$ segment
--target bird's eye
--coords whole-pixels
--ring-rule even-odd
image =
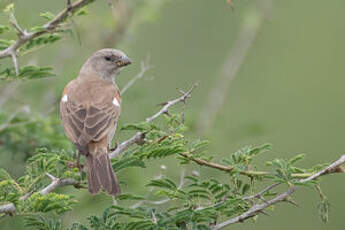
[[[111,57],[110,56],[106,56],[105,59],[107,61],[111,61]]]

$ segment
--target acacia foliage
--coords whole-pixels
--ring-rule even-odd
[[[194,171],[181,176],[181,181],[177,181],[166,175],[148,180],[146,184],[146,195],[128,191],[116,198],[117,204],[106,207],[100,215],[87,217],[84,223],[62,224],[64,215],[74,209],[76,203],[81,202],[71,195],[54,190],[48,194],[42,194],[42,190],[52,183],[52,179],[49,175],[56,179],[73,179],[75,189],[82,190],[87,186],[85,172],[81,172],[76,168],[70,167],[77,155],[63,135],[58,120],[51,116],[41,116],[27,110],[12,114],[0,109],[0,147],[3,152],[11,154],[29,153],[25,165],[25,173],[19,177],[11,176],[5,169],[0,169],[0,205],[14,204],[16,213],[2,213],[0,216],[17,215],[24,219],[26,226],[43,230],[78,229],[83,230],[90,229],[211,229],[220,221],[243,214],[256,204],[264,203],[267,198],[277,195],[270,190],[257,197],[248,199],[268,184],[279,183],[284,187],[303,186],[316,187],[321,197],[319,208],[321,219],[327,222],[329,203],[321,191],[317,181],[312,181],[301,184],[298,179],[308,176],[320,170],[323,165],[317,165],[308,169],[299,166],[304,155],[300,154],[290,159],[273,159],[262,166],[255,159],[263,153],[270,151],[272,145],[266,144],[258,146],[246,146],[233,153],[223,153],[221,159],[216,155],[212,155],[208,150],[209,141],[192,138],[185,134],[188,128],[184,123],[184,117],[181,113],[164,115],[160,121],[150,124],[146,122],[126,124],[121,127],[121,132],[141,132],[146,135],[142,145],[134,145],[112,161],[113,168],[118,173],[121,181],[121,174],[132,167],[144,172],[148,162],[167,160],[171,158],[188,169],[197,164],[217,171],[216,176],[205,176]],[[51,67],[45,67],[28,65],[20,66],[18,76],[11,65],[0,65],[0,80],[4,82],[24,79],[28,80],[54,76]],[[61,22],[58,30],[37,37],[29,41],[18,50],[18,56],[22,56],[59,41],[67,34],[72,33],[68,20]],[[13,35],[18,31],[9,23],[0,25],[0,33],[3,37],[0,41],[0,51],[6,49],[15,42]],[[148,0],[137,2],[136,6],[142,12],[152,11],[160,1]],[[10,20],[15,20],[14,5],[10,4],[3,10]],[[85,7],[73,13],[73,17],[83,16],[89,13]],[[48,21],[57,16],[50,12],[44,12],[39,15]],[[39,32],[45,28],[41,25],[35,25],[27,30],[31,32]],[[151,14],[141,13],[146,16]]]
[[[279,183],[284,184],[288,187],[294,186],[302,186],[297,179],[319,170],[322,166],[318,165],[308,170],[295,165],[305,157],[300,154],[290,160],[276,159],[268,162],[261,171],[257,170],[255,158],[271,149],[271,144],[264,144],[260,146],[247,146],[219,160],[223,166],[232,167],[232,171],[226,172],[221,171],[214,177],[204,177],[194,173],[184,174],[181,182],[171,179],[167,174],[150,180],[146,182],[147,194],[137,194],[131,191],[127,191],[116,198],[118,204],[107,207],[101,216],[91,216],[87,218],[87,224],[75,223],[68,227],[63,226],[61,219],[65,213],[70,211],[78,201],[70,195],[54,192],[41,196],[40,191],[51,183],[51,178],[47,177],[47,173],[57,178],[71,178],[77,181],[76,189],[84,189],[86,185],[85,172],[80,173],[77,168],[71,168],[69,163],[75,160],[75,152],[58,149],[53,151],[46,148],[37,149],[35,153],[26,163],[26,174],[14,180],[4,169],[0,170],[0,202],[4,204],[10,202],[16,205],[16,214],[24,215],[26,226],[32,226],[36,229],[198,229],[211,229],[214,224],[221,220],[237,216],[249,210],[254,204],[264,202],[263,200],[276,194],[268,190],[258,199],[246,199],[261,190],[264,184]],[[148,161],[152,161],[174,157],[176,161],[188,168],[195,163],[193,159],[201,159],[207,162],[212,162],[215,157],[208,152],[208,141],[189,138],[185,135],[186,127],[182,122],[180,114],[165,115],[158,124],[141,123],[124,125],[121,130],[145,132],[145,141],[143,145],[134,146],[126,151],[120,156],[112,159],[113,168],[119,175],[121,181],[121,173],[126,173],[126,168],[137,167],[143,173]],[[327,201],[323,201],[320,210],[323,220],[327,211]],[[313,187],[318,181],[312,181],[302,185]],[[33,191],[28,199],[23,200],[20,198]],[[242,172],[254,172],[248,176]]]

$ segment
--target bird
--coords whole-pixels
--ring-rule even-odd
[[[119,89],[115,81],[121,70],[126,66],[132,63],[125,53],[116,49],[106,48],[97,51],[89,57],[80,69],[79,76],[68,83],[65,87],[62,94],[60,102],[60,115],[66,136],[70,139],[78,151],[76,166],[81,170],[80,161],[81,154],[86,157],[86,166],[88,181],[88,189],[90,194],[98,194],[102,188],[110,195],[117,196],[121,194],[121,189],[116,175],[113,170],[108,154],[121,112],[121,98]]]

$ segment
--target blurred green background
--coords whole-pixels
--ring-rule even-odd
[[[345,67],[344,63],[345,45],[345,2],[340,0],[326,1],[317,0],[311,1],[273,1],[255,37],[237,74],[227,89],[225,101],[210,128],[201,135],[196,131],[210,91],[220,77],[225,60],[231,53],[234,43],[246,20],[256,12],[260,12],[260,1],[236,0],[232,10],[225,0],[177,0],[171,1],[151,0],[155,8],[142,10],[139,17],[134,22],[122,41],[117,47],[123,50],[134,60],[134,64],[122,72],[117,81],[120,87],[140,71],[140,61],[150,56],[150,62],[154,67],[123,96],[123,109],[120,124],[142,120],[157,110],[156,105],[178,95],[177,88],[185,89],[195,82],[201,83],[187,106],[186,118],[191,136],[211,139],[210,152],[223,156],[249,144],[259,144],[268,142],[274,145],[273,151],[263,156],[262,161],[275,157],[289,158],[298,153],[307,153],[307,167],[320,162],[331,162],[345,151],[344,129],[345,106]],[[22,82],[3,109],[29,105],[34,111],[42,113],[54,107],[53,114],[58,115],[57,104],[64,85],[76,76],[81,65],[94,51],[104,46],[105,39],[115,24],[106,1],[97,1],[89,6],[89,15],[75,20],[75,29],[80,34],[80,41],[75,36],[66,36],[63,40],[20,59],[20,64],[31,63],[53,66],[57,74],[55,78]],[[285,230],[292,229],[337,230],[344,229],[345,223],[343,208],[345,203],[345,184],[343,175],[334,175],[323,179],[323,189],[331,204],[330,221],[325,225],[319,220],[317,206],[319,199],[316,193],[306,189],[297,192],[296,199],[300,206],[296,208],[288,204],[278,204],[271,216],[260,216],[256,224],[250,221],[230,228],[246,230],[276,229]],[[134,169],[121,172],[120,179],[126,183],[124,190],[145,192],[144,185],[149,178],[160,173],[160,164],[168,165],[165,173],[179,178],[175,159],[168,161],[155,161],[146,169]],[[41,0],[30,1],[15,0],[17,18],[23,28],[42,23],[39,12],[50,11],[56,13],[65,6],[65,1]],[[81,201],[73,212],[66,215],[66,223],[77,221],[85,222],[86,216],[99,213],[103,208],[110,204],[111,199],[103,195],[92,197],[85,192],[69,189]],[[23,173],[23,163],[18,152],[12,156],[0,152],[0,166],[17,175]],[[1,222],[0,229],[21,229],[22,223],[18,218],[6,218]],[[196,166],[187,170],[199,170],[203,176],[226,176],[217,172]],[[130,134],[118,132],[119,142]],[[0,0],[0,8],[4,7],[10,1]]]

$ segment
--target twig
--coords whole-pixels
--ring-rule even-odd
[[[18,76],[18,64],[16,56],[18,49],[23,45],[29,41],[43,34],[53,32],[59,27],[61,23],[65,21],[68,17],[81,8],[86,5],[94,1],[95,0],[79,0],[74,3],[70,3],[67,8],[63,10],[53,19],[44,25],[41,30],[34,32],[27,32],[21,28],[15,19],[14,14],[11,18],[11,23],[18,33],[18,37],[16,41],[11,45],[5,49],[0,52],[0,59],[8,57],[12,57],[12,60],[17,74]]]
[[[131,79],[122,89],[120,94],[123,95],[135,82],[143,77],[145,73],[146,72],[152,68],[152,67],[149,62],[150,62],[150,57],[148,56],[145,61],[141,61],[141,68],[140,72]]]
[[[26,32],[22,30],[22,29],[19,25],[13,13],[10,13],[10,22],[12,25],[17,31],[19,37],[23,36],[27,33]]]
[[[262,196],[263,195],[270,190],[276,187],[282,183],[276,183],[268,186],[264,189],[258,193],[247,197],[244,197],[243,200],[250,200],[258,198],[261,198]]]
[[[203,166],[216,169],[221,171],[228,172],[235,170],[234,166],[228,165],[224,165],[212,162],[199,158],[193,157],[190,153],[180,152],[179,155],[196,163],[201,166]],[[241,170],[237,171],[242,175],[244,175],[249,177],[258,176],[264,176],[271,175],[271,172],[265,171],[242,170]],[[293,173],[290,175],[294,178],[307,178],[314,174],[314,172],[309,172],[311,173]],[[331,173],[341,173],[345,172],[345,169],[341,168],[337,168],[334,172],[328,172]]]
[[[16,51],[12,51],[11,54],[12,60],[16,74],[17,77],[19,74],[19,69],[17,57]]]
[[[48,173],[45,174],[52,180],[52,182],[41,190],[38,192],[42,195],[46,195],[51,192],[60,187],[69,186],[69,185],[78,186],[79,184],[79,182],[73,179],[69,178],[64,179],[58,178]],[[16,212],[16,208],[14,204],[12,203],[8,203],[10,204],[1,205],[0,208],[0,213],[14,214]],[[31,191],[20,197],[20,200],[25,200],[29,198],[35,191]]]
[[[42,195],[45,195],[51,192],[60,187],[64,187],[70,185],[78,185],[79,183],[79,182],[73,179],[69,178],[63,179],[59,178],[55,178],[51,183],[40,191],[41,196]]]
[[[16,209],[13,203],[8,203],[10,204],[1,205],[0,208],[0,213],[14,214],[16,211]]]
[[[151,122],[163,114],[168,112],[169,108],[174,105],[180,102],[185,102],[191,95],[193,91],[198,85],[196,82],[187,92],[186,92],[181,96],[177,98],[164,103],[163,107],[156,113],[150,117],[149,116],[146,120],[147,124]],[[114,151],[110,152],[109,158],[113,158],[117,156],[123,152],[136,143],[139,143],[143,141],[145,137],[145,133],[141,132],[137,132],[136,134],[127,140],[121,143]]]
[[[165,113],[168,113],[169,108],[174,105],[180,102],[185,102],[187,98],[191,97],[191,94],[193,91],[198,85],[196,82],[188,91],[178,98],[175,99],[167,102],[168,103],[164,103],[164,105],[162,109],[152,116],[146,119],[146,122],[149,123],[153,121],[155,119],[161,115]]]
[[[179,155],[196,163],[199,165],[217,169],[226,172],[230,172],[234,170],[235,168],[231,166],[227,166],[212,162],[210,162],[200,158],[196,158],[187,153],[182,153],[179,153]],[[239,171],[240,174],[248,176],[262,176],[271,174],[269,172],[261,171],[248,171],[243,170]]]
[[[127,140],[123,142],[119,145],[118,145],[116,149],[109,154],[109,156],[111,159],[114,158],[126,150],[131,146],[139,142],[144,139],[145,135],[145,134],[141,132],[137,132],[136,134]]]
[[[287,200],[289,196],[290,195],[295,192],[298,188],[295,186],[291,186],[288,190],[280,194],[274,198],[261,204],[257,204],[253,206],[247,211],[244,213],[236,217],[232,218],[214,226],[213,230],[218,230],[230,225],[237,223],[242,222],[247,219],[253,217],[257,215],[265,209],[277,203],[282,202]],[[316,179],[321,176],[323,175],[335,173],[339,172],[338,170],[345,162],[345,155],[342,155],[338,160],[333,163],[322,170],[318,172],[307,178],[299,180],[300,183],[305,183],[312,180]],[[263,190],[263,191],[268,189],[267,188]]]

